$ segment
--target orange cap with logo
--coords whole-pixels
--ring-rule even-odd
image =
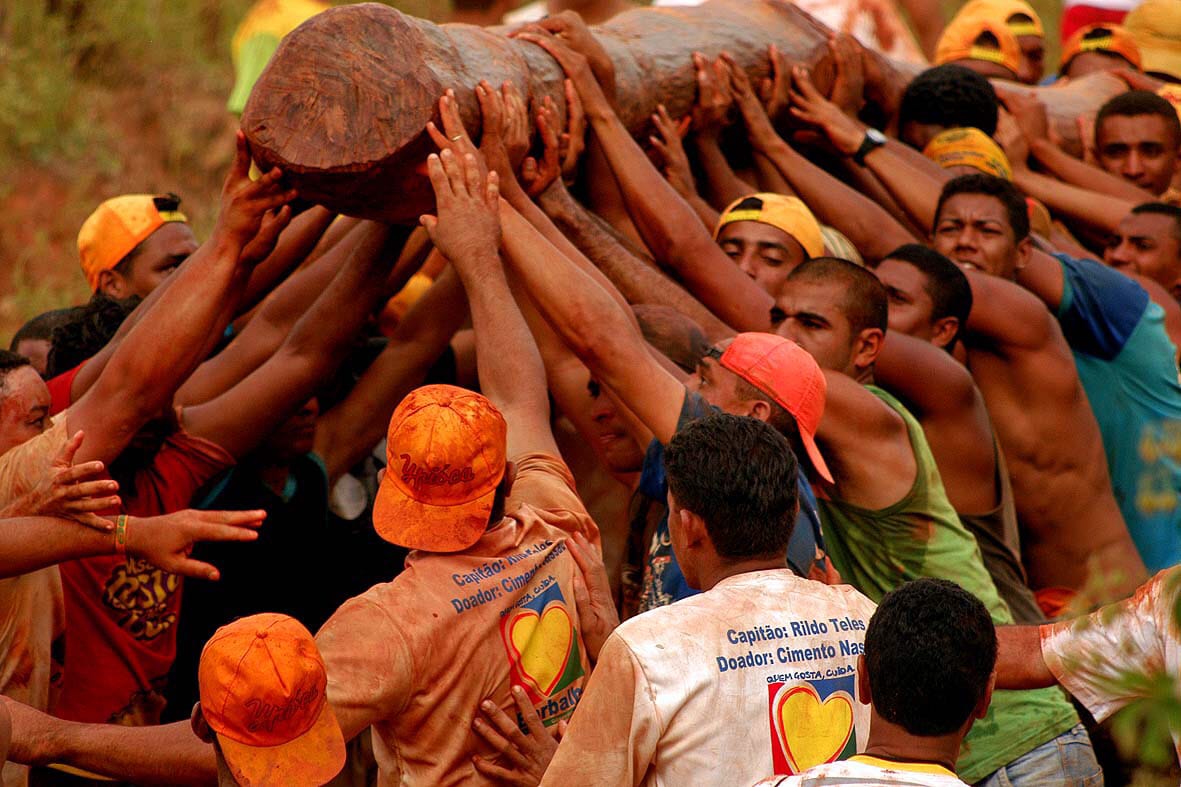
[[[199,686],[202,715],[216,735],[223,756],[238,784],[246,786],[278,784],[317,787],[333,779],[342,770],[346,756],[344,738],[326,697],[327,671],[311,634],[300,622],[285,615],[268,613],[245,617],[218,629],[202,650],[199,666]]]
[[[77,242],[82,270],[92,290],[98,290],[100,272],[114,268],[137,246],[166,222],[187,222],[187,216],[176,210],[161,210],[156,203],[176,205],[180,200],[174,195],[133,194],[114,197],[103,202],[84,222],[79,232]]]
[[[374,504],[373,519],[375,530],[385,540],[404,547],[435,552],[459,552],[473,545],[487,529],[495,494],[506,469],[506,423],[500,412],[486,397],[465,389],[442,384],[420,387],[404,398],[392,415],[387,434],[387,466]]]
[[[1135,40],[1123,27],[1111,24],[1092,24],[1080,28],[1073,33],[1063,46],[1060,71],[1064,73],[1074,57],[1087,52],[1097,52],[1117,55],[1123,58],[1138,70],[1141,66],[1140,52]]]
[[[1020,67],[1021,52],[1015,36],[1003,22],[975,14],[968,14],[961,12],[945,29],[938,42],[935,55],[935,64],[940,65],[965,60],[975,60],[999,64],[1016,75]],[[987,33],[996,39],[999,48],[978,43],[979,39]]]
[[[794,417],[802,443],[814,468],[820,476],[831,483],[832,476],[815,442],[815,435],[823,416],[827,386],[825,377],[812,355],[793,341],[774,334],[749,332],[738,334],[721,354],[718,360],[721,366],[737,375],[770,397]]]

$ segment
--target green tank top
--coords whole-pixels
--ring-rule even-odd
[[[942,578],[955,582],[982,600],[996,625],[1011,624],[1014,619],[986,570],[976,540],[961,523],[949,501],[921,425],[900,402],[884,390],[871,385],[865,387],[904,419],[916,460],[917,474],[911,490],[895,504],[880,510],[868,510],[837,499],[818,500],[824,536],[829,554],[844,579],[876,602],[902,583],[922,577]],[[956,768],[961,779],[972,784],[1079,723],[1077,714],[1058,688],[1022,692],[996,691],[988,715],[974,724],[966,739]]]

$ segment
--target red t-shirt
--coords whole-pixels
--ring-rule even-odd
[[[73,381],[87,361],[83,361],[74,368],[47,381],[47,385],[51,394],[50,417],[54,416],[64,411],[70,406],[72,398],[71,393]]]
[[[182,578],[165,572],[142,559],[111,555],[78,560],[60,564],[66,611],[66,652],[62,691],[53,713],[59,717],[84,722],[118,723],[136,726],[158,724],[164,706],[163,687],[176,653],[176,625],[181,603]],[[221,446],[179,430],[165,440],[152,465],[135,475],[134,489],[120,489],[124,507],[120,513],[144,517],[179,511],[189,506],[195,491],[235,461]]]

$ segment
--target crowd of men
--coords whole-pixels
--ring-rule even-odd
[[[693,56],[698,98],[683,119],[659,107],[648,140],[636,141],[618,116],[613,63],[581,17],[568,9],[508,33],[549,53],[567,74],[565,109],[480,81],[481,130],[474,140],[449,89],[426,130],[437,149],[424,160],[436,207],[413,228],[351,218],[303,201],[278,168],[258,173],[241,132],[210,237],[196,239],[176,194],[129,194],[103,200],[78,231],[79,265],[94,295],[85,304],[32,318],[0,354],[0,733],[4,784],[142,784],[1087,785],[1124,783],[1137,758],[1111,748],[1108,718],[1131,703],[1181,695],[1181,383],[1181,3],[1150,0],[1072,30],[1054,83],[1042,88],[1046,29],[1024,0],[971,0],[936,37],[934,65],[899,85],[847,34],[828,40],[829,85],[772,47],[769,78],[755,84],[727,53]],[[321,7],[306,1],[279,20],[250,19],[234,42],[244,73],[230,103],[237,111],[281,34]],[[1048,119],[1044,98],[1104,70],[1128,87],[1077,123]]]

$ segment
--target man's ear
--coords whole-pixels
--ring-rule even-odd
[[[191,715],[190,720],[191,727],[194,733],[198,738],[207,743],[214,743],[215,736],[205,719],[202,711],[200,701],[194,705]]]
[[[703,518],[681,506],[677,511],[681,531],[685,545],[691,547],[699,546],[709,539]]]
[[[1032,236],[1027,236],[1017,243],[1017,256],[1015,272],[1020,272],[1029,264],[1034,248]]]
[[[952,316],[947,316],[935,321],[932,326],[932,342],[940,348],[945,349],[951,345],[959,331],[960,327],[960,322],[959,318]]]
[[[748,415],[761,421],[766,422],[770,419],[772,411],[771,405],[767,402],[762,400],[754,400],[750,405],[750,409]]]
[[[864,369],[873,365],[882,348],[885,332],[878,328],[868,328],[860,332],[854,342],[852,350],[852,364],[857,369]]]
[[[868,706],[872,704],[872,694],[864,654],[858,656],[856,666],[858,699],[861,703]]]
[[[973,714],[973,719],[983,719],[989,708],[995,686],[997,675],[995,667],[990,675],[986,689],[983,695],[975,707]]]
[[[99,272],[97,291],[117,300],[125,298],[129,294],[127,282],[122,275],[112,269],[108,269]]]

